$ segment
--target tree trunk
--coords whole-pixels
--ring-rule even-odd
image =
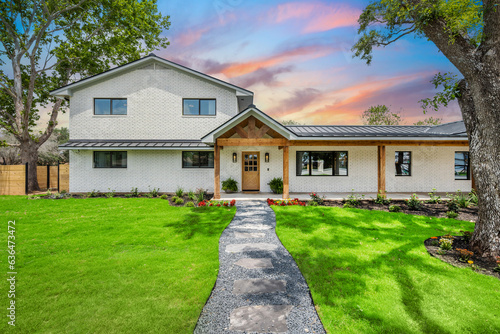
[[[35,191],[39,191],[40,189],[37,178],[37,173],[38,151],[38,147],[31,142],[20,142],[20,152],[21,160],[23,164],[28,163],[28,191],[31,192]]]
[[[466,83],[465,79],[460,82],[459,87],[461,95],[458,99],[469,138],[470,155],[479,201],[479,215],[470,244],[472,249],[476,254],[493,260],[496,256],[500,256],[500,135],[500,79],[489,67],[489,73],[481,72]]]

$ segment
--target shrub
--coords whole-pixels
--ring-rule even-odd
[[[458,252],[459,260],[459,261],[464,262],[464,263],[468,261],[472,257],[474,253],[466,249],[462,249],[456,248],[457,254]]]
[[[153,194],[150,192],[149,192],[144,195],[148,198],[153,198]]]
[[[125,194],[125,198],[130,198],[134,196],[131,194]]]
[[[173,202],[175,203],[176,200],[180,198],[178,197],[174,195],[174,197],[173,195],[171,199],[172,201]]]
[[[399,212],[401,211],[401,207],[397,205],[393,205],[389,206],[389,211],[392,212]]]
[[[131,193],[132,197],[139,197],[139,195],[138,188],[136,187],[131,189]]]
[[[462,235],[463,240],[468,243],[472,237],[473,233],[469,231],[465,231],[461,230],[460,231]]]
[[[93,190],[87,194],[87,197],[93,197],[91,198],[97,197],[101,194],[100,193],[98,189],[97,192],[95,189]]]
[[[195,206],[194,202],[189,201],[190,202],[188,202],[184,205],[187,207],[195,207]]]
[[[157,188],[153,188],[153,190],[149,189],[149,193],[151,196],[152,197],[158,197],[159,193],[159,189],[160,191],[159,187],[157,190]]]
[[[436,194],[436,188],[433,188],[431,192],[427,194],[429,194],[430,198],[431,199],[427,200],[427,203],[432,204],[439,204],[441,200],[441,197],[437,195]]]
[[[311,200],[310,199],[307,203],[308,206],[318,206],[319,204],[318,202]]]
[[[494,268],[493,271],[498,272],[500,273],[500,256],[497,256],[496,259],[497,267]]]
[[[346,198],[348,199],[344,199],[345,203],[345,204],[349,204],[349,206],[345,206],[344,204],[344,207],[358,207],[360,204],[361,199],[365,198],[364,197],[364,195],[355,194],[354,191],[354,189],[353,188],[351,194]]]
[[[281,177],[276,177],[272,179],[268,184],[273,192],[274,193],[278,194],[282,194],[283,192],[283,181]]]
[[[458,217],[458,213],[454,211],[447,211],[446,214],[447,218],[454,219]]]
[[[315,193],[311,193],[310,196],[311,200],[315,202],[319,205],[323,205],[324,201],[324,196],[323,198],[319,196]]]
[[[448,210],[454,212],[458,212],[459,208],[458,203],[456,199],[452,197],[450,197],[450,199],[447,203]],[[449,195],[448,195],[446,196],[451,196]]]
[[[234,192],[238,191],[238,182],[232,178],[231,177],[223,181],[222,182],[222,190],[227,191]]]
[[[108,188],[108,192],[105,193],[105,197],[107,198],[111,198],[115,197],[116,193],[115,190],[110,190],[112,189]]]
[[[193,201],[196,201],[197,199],[197,197],[195,193],[191,190],[188,193],[188,198]]]
[[[178,198],[175,200],[175,204],[180,205],[184,203],[184,200],[182,198]]]
[[[165,194],[161,195],[160,198],[164,200],[168,198],[169,197]]]
[[[197,202],[203,202],[205,198],[206,192],[203,188],[198,188],[195,193],[197,198]]]
[[[439,245],[442,250],[450,250],[452,249],[453,241],[452,239],[445,238],[441,238],[439,241]]]
[[[447,196],[451,199],[448,203],[448,207],[450,211],[454,211],[458,212],[458,207],[462,208],[466,208],[470,206],[470,203],[468,195],[463,194],[460,190],[457,190],[456,194],[447,194]],[[454,209],[456,205],[456,210],[452,210],[449,206],[452,205]]]
[[[184,193],[184,189],[181,187],[177,187],[176,191],[175,192],[176,196],[180,198],[181,197],[182,197]]]
[[[478,204],[478,198],[477,193],[473,188],[469,194],[469,200],[470,204],[477,206]]]
[[[422,202],[421,204],[421,202],[416,194],[412,194],[410,198],[410,199],[405,200],[407,204],[409,209],[412,210],[417,211],[421,209]]]
[[[439,241],[437,240],[431,240],[431,246],[438,246],[439,245]]]
[[[343,204],[343,208],[354,208],[356,207],[351,204],[346,202],[346,203]]]
[[[390,204],[391,200],[390,198],[389,198],[380,191],[379,192],[375,200],[374,199],[374,203],[382,205],[386,205]]]

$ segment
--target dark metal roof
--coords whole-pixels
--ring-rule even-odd
[[[149,148],[162,148],[166,149],[179,148],[211,148],[199,140],[71,140],[66,143],[59,145],[59,148],[100,148],[124,148],[128,149]]]
[[[305,125],[295,126],[287,126],[285,127],[299,137],[461,137],[468,138],[462,121],[435,126],[396,126],[376,125],[372,126],[364,125],[339,125],[311,126]]]

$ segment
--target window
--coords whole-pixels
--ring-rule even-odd
[[[214,152],[196,151],[186,151],[182,153],[182,168],[214,168]]]
[[[127,115],[127,99],[121,98],[112,99],[108,98],[94,98],[94,115]]]
[[[455,180],[470,180],[470,172],[469,165],[470,161],[469,152],[455,152]]]
[[[216,99],[183,99],[183,115],[216,115]]]
[[[94,168],[127,168],[127,151],[94,151]]]
[[[395,163],[396,171],[395,175],[398,176],[411,176],[411,152],[407,151],[396,151],[395,154]]]
[[[346,151],[335,152],[323,151],[298,151],[296,157],[296,176],[348,176],[348,155]]]

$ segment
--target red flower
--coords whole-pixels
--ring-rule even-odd
[[[217,207],[220,207],[222,205],[218,204],[217,203]]]
[[[230,202],[230,206],[234,206],[236,202],[234,199]]]

